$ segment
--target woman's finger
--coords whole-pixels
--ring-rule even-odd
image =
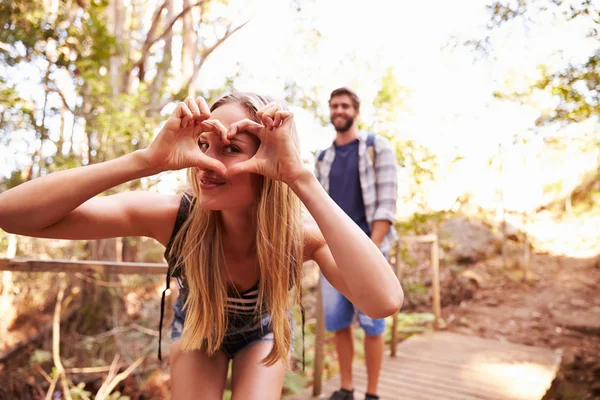
[[[260,174],[260,163],[256,159],[252,158],[251,159],[231,165],[227,170],[227,178],[232,177],[239,174],[246,173],[253,173]]]
[[[188,124],[193,118],[192,112],[190,110],[186,104],[182,102],[180,102],[177,106],[173,113],[179,120],[180,118],[180,127],[186,127]]]
[[[200,111],[198,105],[192,97],[187,97],[184,102],[188,107],[192,113],[194,117],[194,119],[196,119],[200,117]]]
[[[214,158],[207,156],[199,149],[198,149],[196,161],[195,163],[197,168],[208,169],[213,170],[223,177],[227,176],[228,170],[226,166],[221,162]]]
[[[203,97],[197,97],[196,99],[196,103],[198,106],[201,116],[200,118],[202,121],[210,118],[210,109],[206,101]]]
[[[201,122],[201,127],[206,131],[211,131],[217,133],[220,137],[224,144],[229,144],[229,140],[227,136],[228,131],[222,123],[219,120],[209,119]]]
[[[279,111],[281,107],[278,103],[270,103],[262,109],[261,118],[263,124],[272,130],[275,126],[274,121],[274,117],[277,111]],[[257,115],[258,117],[258,112]]]
[[[275,128],[279,127],[288,120],[289,116],[290,117],[294,115],[289,111],[284,110],[280,110],[275,113],[274,120],[274,124]]]
[[[264,126],[250,119],[245,119],[235,123],[231,125],[227,133],[228,140],[235,136],[239,132],[247,132],[252,134],[258,137],[262,141],[264,138]]]

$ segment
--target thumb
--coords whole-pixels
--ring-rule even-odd
[[[239,174],[248,173],[259,173],[259,166],[256,160],[252,159],[246,161],[234,164],[227,169],[227,177],[231,177]]]
[[[216,172],[220,175],[224,177],[227,175],[228,171],[226,166],[221,162],[217,160],[207,156],[203,154],[199,154],[196,161],[196,166],[203,169],[208,169],[212,170]]]

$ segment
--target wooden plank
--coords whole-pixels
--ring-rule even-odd
[[[167,264],[149,263],[116,262],[98,261],[47,260],[27,259],[0,259],[0,270],[4,270],[16,272],[65,272],[69,273],[78,272],[82,273],[89,272],[104,274],[109,269],[113,272],[119,274],[158,274],[163,275],[167,273]]]
[[[430,400],[439,399],[458,400],[473,399],[496,400],[512,399],[517,400],[538,400],[542,398],[551,385],[560,364],[561,351],[533,347],[473,337],[446,332],[431,332],[414,336],[398,345],[397,358],[392,358],[387,355],[383,363],[379,385],[379,393],[382,399],[419,399]],[[363,398],[367,382],[366,368],[362,365],[357,365],[354,372],[355,398]],[[323,394],[316,398],[323,399],[339,388],[339,378],[337,376],[323,383]],[[309,390],[291,396],[291,399],[300,400],[313,398]]]
[[[531,362],[546,365],[553,365],[559,356],[556,352],[525,345],[507,343],[475,337],[470,337],[466,341],[462,335],[447,332],[436,332],[434,341],[432,332],[412,337],[403,343],[400,352],[405,355],[415,355],[421,358],[427,358],[459,364],[463,364],[468,361],[473,361],[473,354],[486,357],[486,361],[508,362]],[[461,351],[451,351],[457,345]]]

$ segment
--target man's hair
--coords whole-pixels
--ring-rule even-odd
[[[329,103],[335,97],[345,95],[349,96],[351,98],[353,105],[356,110],[360,110],[360,100],[356,93],[349,89],[350,88],[343,87],[339,88],[332,91],[330,96]]]

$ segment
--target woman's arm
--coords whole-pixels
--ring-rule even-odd
[[[403,302],[403,292],[399,282],[388,262],[373,241],[347,215],[328,195],[310,171],[306,171],[290,186],[303,202],[319,227],[307,229],[308,238],[307,243],[308,256],[317,262],[328,281],[364,313],[373,318],[382,318],[393,314],[399,310]]]
[[[163,171],[192,167],[209,168],[225,175],[225,166],[218,161],[205,156],[195,141],[202,131],[215,129],[203,122],[209,115],[208,107],[202,98],[195,100],[188,98],[185,103],[179,104],[157,137],[149,147],[111,161],[54,173],[23,184],[0,194],[0,228],[8,232],[38,237],[74,239],[91,239],[122,236],[151,236],[164,243],[168,240],[168,236],[177,211],[179,196],[166,196],[154,193],[134,192],[102,197],[94,197],[106,190],[126,182]]]
[[[147,165],[143,151],[137,151],[130,154],[114,160],[54,173],[32,180],[0,194],[0,227],[7,232],[32,236],[58,223],[74,210],[91,198],[117,185],[152,174]],[[106,209],[102,211],[113,212]]]

